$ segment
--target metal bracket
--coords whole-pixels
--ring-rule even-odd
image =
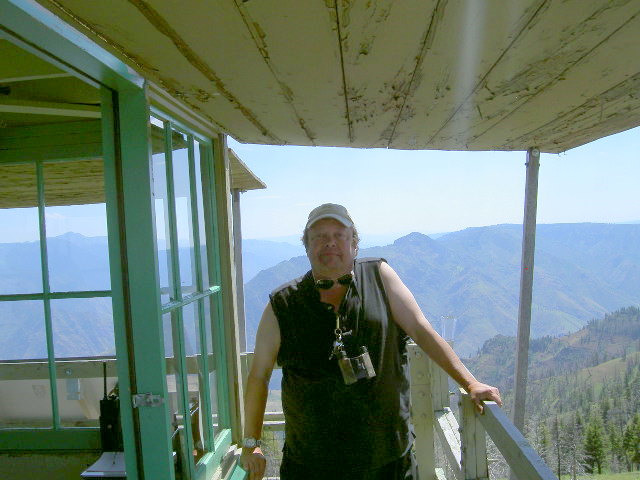
[[[155,395],[151,393],[143,393],[141,394],[136,394],[132,396],[133,408],[143,407],[141,406],[155,407],[160,406],[164,404],[164,398],[160,395]]]

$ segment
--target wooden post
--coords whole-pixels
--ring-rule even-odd
[[[486,448],[486,436],[485,431],[478,418],[478,414],[470,397],[465,391],[461,390],[461,400],[460,404],[461,414],[461,443],[462,457],[461,466],[464,480],[484,480],[489,478]]]
[[[519,308],[516,359],[515,386],[515,397],[514,408],[512,417],[514,425],[522,432],[524,427],[527,376],[531,315],[534,259],[536,226],[538,179],[540,153],[537,148],[530,148],[527,152],[527,166],[523,229]]]
[[[436,480],[435,465],[434,424],[435,418],[431,395],[432,375],[431,361],[423,351],[415,344],[408,344],[408,352],[410,357],[411,399],[412,419],[416,435],[415,450],[421,478],[432,480]]]
[[[243,395],[241,374],[239,335],[238,330],[235,269],[232,224],[232,206],[230,201],[231,183],[227,139],[225,135],[219,134],[214,143],[214,169],[217,217],[218,237],[220,253],[220,276],[223,287],[223,307],[225,330],[223,339],[226,357],[227,376],[229,383],[230,423],[234,444],[241,441],[244,424]]]
[[[234,257],[236,276],[236,292],[238,327],[239,331],[238,339],[240,347],[240,352],[246,352],[246,324],[244,304],[243,275],[242,248],[242,239],[240,198],[241,190],[237,189],[232,189],[232,212],[233,216],[232,220],[233,236]]]

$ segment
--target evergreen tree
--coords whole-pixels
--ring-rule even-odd
[[[617,425],[609,424],[608,427],[609,451],[610,455],[610,466],[612,472],[621,472],[621,467],[625,462],[625,457],[622,444],[622,435]]]
[[[583,430],[580,417],[575,414],[572,419],[565,425],[561,432],[562,456],[560,463],[564,468],[566,472],[570,474],[572,480],[577,480],[578,475],[585,473],[585,456],[583,452],[583,442],[584,444]]]
[[[640,414],[637,413],[627,424],[623,437],[623,449],[624,449],[627,461],[627,466],[629,471],[633,470],[635,466],[640,466]]]
[[[552,423],[551,429],[551,433],[554,457],[556,469],[556,475],[559,479],[562,473],[561,458],[562,460],[561,451],[561,444],[560,433],[562,428],[562,424],[557,415],[556,415]],[[549,458],[549,462],[553,459]]]
[[[589,424],[587,425],[584,443],[585,465],[588,473],[594,473],[597,467],[597,473],[601,475],[603,465],[606,457],[602,422],[599,413],[593,413]]]

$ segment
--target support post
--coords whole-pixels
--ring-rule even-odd
[[[236,276],[233,247],[232,216],[233,218],[230,196],[231,189],[230,166],[226,135],[219,134],[214,143],[214,167],[218,238],[220,253],[220,271],[221,285],[226,286],[223,290],[223,299],[222,306],[225,330],[223,340],[227,366],[227,376],[229,384],[230,424],[234,444],[241,441],[244,423],[244,412],[242,406],[243,392],[241,375],[240,352],[236,304]]]
[[[421,478],[436,480],[435,464],[434,423],[435,419],[431,391],[433,370],[431,361],[423,351],[415,344],[408,344],[408,351],[410,358],[411,400],[412,420],[416,436],[415,445],[415,451]]]
[[[485,480],[489,479],[486,445],[486,437],[485,430],[480,422],[474,405],[469,395],[460,388],[461,430],[461,449],[462,453],[461,464],[464,479]]]
[[[516,358],[515,387],[515,400],[512,418],[515,426],[522,432],[524,428],[525,407],[531,314],[535,242],[537,203],[538,179],[540,152],[538,148],[531,148],[527,151],[525,203],[523,227],[522,252],[520,279],[520,290]]]
[[[234,252],[234,256],[236,275],[236,294],[239,337],[240,352],[246,352],[246,324],[244,302],[242,248],[242,234],[241,221],[240,194],[243,192],[239,189],[232,189],[232,213]]]

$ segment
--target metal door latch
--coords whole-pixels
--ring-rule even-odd
[[[136,408],[143,406],[154,407],[164,404],[164,398],[159,395],[155,395],[151,393],[143,393],[141,394],[136,394],[132,396],[133,403],[133,407]]]

